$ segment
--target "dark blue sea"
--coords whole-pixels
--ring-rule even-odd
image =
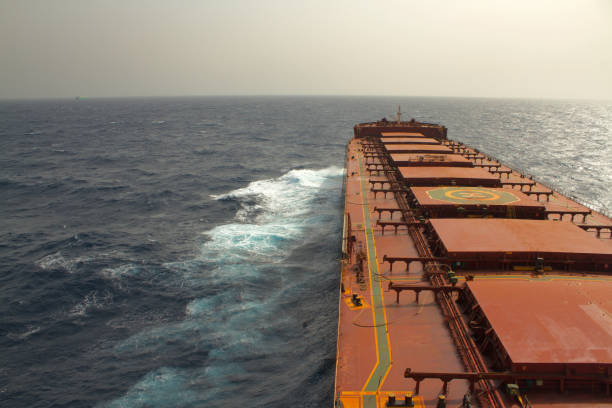
[[[345,147],[355,123],[376,120],[394,113],[400,103],[408,118],[441,123],[449,127],[449,138],[468,143],[599,210],[612,209],[612,102],[434,98],[312,97],[205,97],[199,98],[97,99],[0,102],[0,407],[288,407],[331,407],[333,392],[342,211],[342,182]]]

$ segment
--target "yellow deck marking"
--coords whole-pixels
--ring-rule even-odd
[[[366,396],[377,397],[377,406],[385,407],[388,396],[392,394],[395,395],[398,401],[402,400],[406,396],[413,395],[412,391],[386,391],[378,393],[377,392],[343,391],[340,396],[340,400],[345,408],[362,408],[361,402],[362,398]],[[414,407],[417,408],[426,407],[423,396],[413,396]]]
[[[362,305],[360,306],[355,306],[352,301],[351,297],[344,297],[344,301],[348,308],[353,311],[368,308],[371,306],[367,303],[366,303],[364,299],[362,299]]]
[[[391,350],[384,304],[382,285],[380,281],[375,285],[371,270],[375,269],[377,276],[380,275],[377,258],[374,236],[369,215],[369,209],[364,180],[365,175],[361,158],[361,155],[358,156],[360,170],[362,199],[363,204],[362,209],[364,220],[364,227],[367,244],[368,266],[371,298],[375,337],[377,361],[363,388],[363,392],[378,392],[391,367]],[[378,400],[375,396],[367,396],[363,399],[364,407],[378,407]],[[382,320],[380,314],[382,308]],[[383,336],[385,340],[383,344],[382,340]]]

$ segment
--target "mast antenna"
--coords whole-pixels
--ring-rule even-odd
[[[397,119],[397,123],[400,124],[401,122],[401,108],[398,104]]]

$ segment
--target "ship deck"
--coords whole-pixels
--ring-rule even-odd
[[[488,250],[511,259],[508,253],[517,251],[534,259],[544,253],[553,253],[569,259],[576,255],[602,258],[605,263],[612,252],[610,233],[605,227],[612,224],[609,219],[493,160],[459,144],[445,146],[451,154],[463,156],[475,165],[491,165],[474,169],[449,166],[395,167],[398,179],[393,179],[384,160],[372,153],[372,140],[356,137],[347,146],[344,257],[341,278],[335,394],[335,405],[349,408],[400,406],[406,396],[418,407],[435,407],[443,394],[448,407],[459,407],[471,389],[473,406],[522,406],[517,402],[528,394],[533,407],[612,406],[609,394],[610,381],[601,380],[602,369],[612,377],[610,315],[612,307],[606,295],[612,287],[612,279],[603,263],[597,267],[581,264],[570,271],[543,263],[542,270],[521,263],[504,269],[483,263],[462,265],[451,277],[433,278],[431,266],[447,262],[439,255],[423,256],[422,247],[414,238],[423,235],[433,251],[436,238],[457,253]],[[518,213],[506,211],[508,206],[532,209],[526,216],[540,219],[468,218],[461,213],[443,218],[424,219],[416,213],[412,221],[406,219],[401,197],[414,198],[418,207],[449,206],[455,209],[465,200],[474,207],[499,205],[508,216]],[[470,379],[475,367],[485,373],[507,373],[516,370],[537,373],[545,380],[540,390],[524,389],[532,380],[523,376],[514,378],[521,388],[518,396],[507,394],[502,387],[509,379]],[[588,390],[568,376],[564,384],[572,392],[558,390],[558,373],[550,364],[578,364],[580,373],[597,379]],[[396,130],[377,134],[390,162],[396,144],[384,144],[385,139],[396,137],[414,137],[421,132]],[[492,326],[485,337],[463,311],[467,304],[480,311],[478,317]],[[398,188],[397,181],[414,185],[415,180],[405,177],[415,170],[423,171],[421,187]],[[471,177],[461,178],[463,170],[478,170],[472,175],[483,180],[470,187]],[[444,186],[438,174],[451,174],[452,186]],[[456,197],[445,193],[458,187],[465,187]],[[473,358],[475,366],[466,368],[466,356]],[[481,350],[483,339],[496,345]],[[431,127],[427,127],[418,137],[430,136]],[[442,374],[451,379],[440,381]],[[491,187],[477,187],[489,182]],[[440,194],[429,192],[442,189]],[[468,329],[456,334],[461,327]]]
[[[432,296],[425,294],[418,305],[410,302],[399,305],[395,303],[395,294],[385,289],[390,277],[403,282],[421,282],[422,270],[414,266],[410,272],[390,272],[377,253],[393,256],[419,256],[410,236],[400,230],[398,235],[382,235],[382,230],[376,227],[376,216],[372,208],[398,207],[393,198],[374,197],[366,182],[364,160],[357,144],[349,146],[349,157],[356,157],[348,161],[346,174],[353,174],[346,182],[347,210],[351,216],[352,232],[363,245],[355,250],[365,252],[368,260],[362,284],[353,271],[347,270],[342,279],[345,290],[341,297],[339,316],[339,352],[337,365],[336,388],[340,393],[344,407],[384,407],[390,393],[398,399],[406,395],[412,395],[413,382],[403,377],[403,370],[407,367],[456,371],[462,369],[462,363],[456,355],[455,347],[448,335],[444,319]],[[448,401],[459,402],[467,390],[467,383],[453,388]],[[364,308],[352,307],[350,299],[353,293],[363,294]],[[437,398],[439,384],[428,384],[422,389]],[[414,402],[416,407],[433,404],[431,398],[417,397]]]

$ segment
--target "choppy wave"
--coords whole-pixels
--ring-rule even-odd
[[[94,258],[86,256],[84,257],[77,257],[72,259],[64,257],[61,252],[58,252],[48,255],[42,258],[37,261],[37,265],[44,270],[54,270],[58,269],[63,270],[69,273],[73,273],[77,270],[79,266],[93,259]]]
[[[35,264],[44,271],[60,270],[71,274],[76,273],[87,268],[91,263],[111,263],[115,260],[125,257],[124,253],[115,250],[103,252],[90,251],[90,254],[86,255],[71,257],[64,254],[60,251],[47,255],[37,260]],[[127,265],[114,268],[104,268],[101,272],[102,275],[111,277],[115,275],[123,275],[130,272],[130,268],[137,267],[132,265],[128,266]],[[96,240],[101,238],[97,236],[89,237],[83,244],[78,234],[68,239],[62,241],[71,246],[83,246],[88,247]]]
[[[91,291],[79,302],[72,307],[69,312],[69,316],[85,316],[89,310],[98,310],[104,308],[113,303],[113,296],[111,292],[107,291],[103,292],[95,291]]]

